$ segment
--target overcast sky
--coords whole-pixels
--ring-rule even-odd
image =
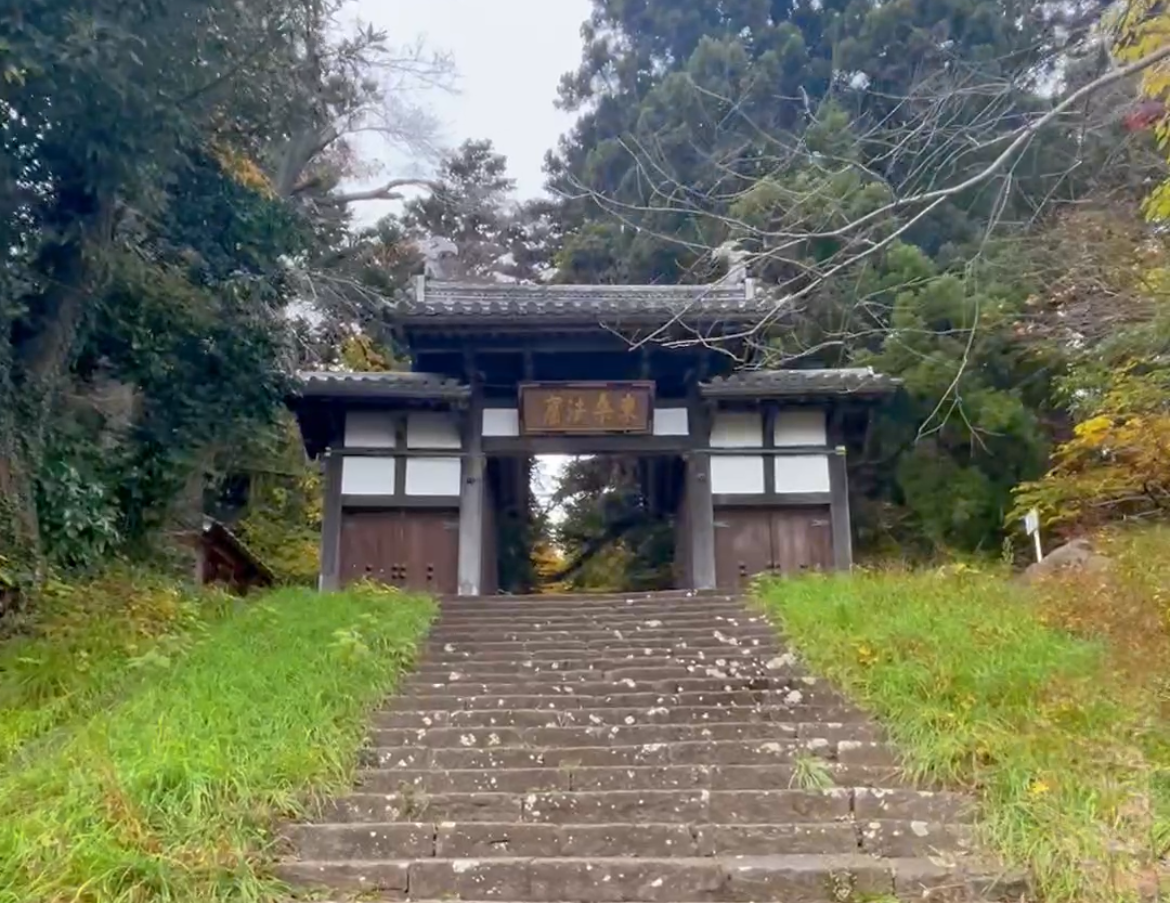
[[[572,124],[574,118],[553,107],[560,75],[578,66],[582,49],[580,27],[590,13],[590,0],[355,0],[350,9],[363,21],[387,32],[392,44],[407,44],[421,35],[430,47],[452,53],[459,73],[457,93],[430,92],[425,99],[444,126],[446,143],[453,147],[468,139],[491,138],[497,149],[508,157],[510,176],[517,181],[520,198],[541,194],[543,155]],[[386,160],[389,178],[399,174],[408,161],[396,159],[379,143],[368,143],[365,153]],[[371,222],[388,210],[384,205],[368,204],[360,212],[360,221]]]

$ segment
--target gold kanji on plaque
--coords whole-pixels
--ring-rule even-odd
[[[545,400],[543,421],[545,426],[559,426],[562,421],[563,398],[559,395],[551,395]]]
[[[635,424],[637,421],[638,406],[637,399],[632,393],[627,392],[622,397],[619,406],[619,413],[620,419],[623,425],[628,426]]]
[[[610,419],[614,413],[611,404],[608,393],[603,391],[599,393],[594,412],[595,422],[600,426],[605,427],[609,425]]]
[[[652,430],[652,420],[654,405],[654,387],[651,382],[632,382],[532,383],[520,385],[520,419],[521,435],[609,434],[649,434]]]

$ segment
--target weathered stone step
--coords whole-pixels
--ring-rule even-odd
[[[689,595],[682,593],[674,595],[658,595],[642,598],[631,597],[615,599],[552,599],[537,601],[513,601],[503,596],[489,601],[464,601],[457,599],[444,599],[439,604],[442,615],[458,615],[470,618],[489,618],[493,616],[508,615],[520,618],[547,618],[551,615],[569,618],[612,612],[703,612],[709,614],[733,613],[747,611],[743,601],[723,595]]]
[[[534,727],[579,727],[632,726],[638,724],[684,725],[700,728],[711,724],[761,722],[772,724],[781,723],[785,732],[794,727],[798,736],[810,735],[854,739],[879,739],[876,727],[864,722],[841,723],[801,722],[793,719],[791,709],[784,706],[760,706],[713,707],[660,705],[648,708],[609,707],[558,711],[547,709],[505,709],[465,711],[393,712],[379,714],[374,717],[375,730],[425,730],[433,737],[433,728],[484,729],[503,727],[525,728]]]
[[[478,769],[548,767],[596,767],[716,764],[735,765],[789,764],[799,758],[811,755],[848,764],[897,767],[898,759],[892,747],[882,742],[842,741],[836,743],[773,739],[769,740],[702,740],[667,743],[663,742],[622,745],[599,745],[547,748],[500,746],[488,748],[435,748],[419,746],[363,750],[362,765],[375,768],[399,768]]]
[[[560,746],[645,744],[700,740],[793,739],[822,741],[832,744],[842,741],[867,741],[877,739],[876,731],[862,722],[845,723],[801,722],[785,718],[786,712],[777,709],[775,719],[751,719],[751,710],[742,710],[745,717],[740,720],[713,720],[706,722],[655,722],[654,717],[640,710],[638,715],[630,714],[619,724],[571,724],[529,727],[493,726],[464,726],[404,728],[374,728],[369,735],[371,748],[392,752],[397,748],[414,745],[435,748],[451,748],[515,746],[537,748]]]
[[[363,793],[403,793],[405,788],[424,793],[479,792],[523,793],[554,790],[573,791],[697,789],[727,790],[795,789],[809,779],[809,771],[789,764],[764,765],[684,766],[542,767],[475,769],[364,769],[358,773],[358,786]],[[897,768],[846,764],[818,759],[814,778],[830,781],[833,786],[846,787],[903,788],[905,784]]]
[[[723,649],[699,650],[649,650],[623,651],[597,650],[551,656],[502,657],[458,656],[424,657],[417,672],[424,680],[428,675],[444,675],[454,671],[473,677],[479,674],[523,675],[532,673],[567,672],[575,675],[579,672],[590,671],[596,675],[636,668],[645,671],[652,668],[665,669],[668,674],[706,674],[708,670],[716,670],[725,674],[744,673],[750,675],[765,673],[757,650],[728,647]]]
[[[711,790],[704,788],[675,788],[660,790],[548,791],[522,793],[484,792],[424,794],[413,791],[384,794],[359,793],[328,803],[319,821],[325,823],[360,823],[482,821],[551,824],[598,824],[655,822],[674,824],[780,824],[855,819],[862,825],[892,821],[917,821],[959,825],[969,819],[969,800],[952,793],[926,793],[915,790],[834,787],[829,789]]]
[[[575,644],[618,640],[696,642],[720,635],[741,639],[774,639],[777,635],[776,629],[761,618],[716,621],[709,618],[696,619],[692,622],[671,618],[665,621],[657,619],[639,619],[627,625],[609,626],[591,626],[584,624],[574,624],[563,627],[516,626],[515,621],[508,621],[504,628],[489,633],[482,629],[452,630],[450,623],[439,622],[431,634],[431,643],[445,643],[510,648],[537,643]]]
[[[970,832],[965,826],[923,821],[884,820],[862,825],[847,821],[746,824],[685,824],[652,822],[600,824],[539,824],[508,822],[349,823],[300,825],[286,829],[285,836],[305,859],[369,861],[407,857],[478,858],[507,856],[576,857],[651,857],[743,855],[854,853],[860,851],[887,858],[931,856],[943,850],[954,854],[970,847]]]
[[[769,622],[761,614],[740,609],[716,613],[697,611],[670,611],[666,609],[643,608],[639,611],[618,611],[589,614],[551,614],[540,616],[507,613],[484,615],[442,614],[434,632],[445,641],[455,642],[452,636],[480,632],[494,640],[517,639],[546,633],[556,634],[581,630],[587,633],[610,633],[614,630],[631,633],[645,632],[649,630],[725,630],[770,627]]]
[[[614,635],[576,642],[557,638],[547,640],[486,642],[478,645],[473,639],[457,642],[435,638],[422,653],[428,660],[464,660],[468,658],[485,661],[510,661],[570,658],[602,652],[612,657],[624,657],[628,655],[665,654],[691,653],[709,656],[721,654],[764,654],[779,647],[773,637],[734,636],[725,632],[719,636],[709,634],[696,636],[688,640],[664,637],[642,638],[637,635],[618,637]]]
[[[511,618],[538,621],[544,620],[593,619],[646,614],[681,615],[705,615],[709,618],[734,618],[746,614],[759,614],[758,609],[741,601],[722,599],[698,598],[684,599],[651,599],[604,602],[598,605],[584,605],[579,602],[551,602],[547,605],[529,607],[503,604],[474,606],[457,605],[452,602],[441,602],[440,609],[443,618],[466,619],[492,619]]]
[[[682,693],[637,692],[632,691],[605,693],[613,686],[605,684],[600,686],[602,694],[590,695],[578,692],[525,695],[502,695],[482,694],[463,696],[452,694],[413,694],[390,700],[383,712],[421,712],[490,711],[524,709],[537,709],[553,712],[612,707],[619,708],[652,708],[660,706],[692,707],[765,706],[784,706],[792,712],[812,712],[818,720],[834,720],[827,714],[833,709],[788,703],[792,690],[756,691],[749,690]],[[850,708],[850,721],[865,720],[865,716],[858,710]]]
[[[725,677],[688,676],[683,678],[639,679],[628,676],[615,678],[609,675],[591,674],[589,680],[567,682],[558,681],[556,674],[545,674],[540,685],[534,686],[529,682],[525,691],[534,695],[604,695],[626,693],[633,691],[653,692],[665,694],[715,692],[759,692],[770,691],[787,693],[794,689],[822,686],[815,678],[797,677],[779,670],[770,670],[760,676],[740,675]],[[417,692],[433,696],[441,695],[497,697],[520,695],[515,681],[471,680],[459,670],[440,675],[434,674],[422,677],[417,674],[407,680],[401,691],[406,695]]]
[[[741,680],[753,683],[776,676],[775,672],[767,670],[762,663],[748,661],[739,666],[733,659],[724,665],[709,663],[669,663],[640,666],[630,661],[604,663],[605,667],[593,669],[575,669],[554,667],[542,668],[534,664],[530,668],[520,665],[512,667],[498,663],[464,663],[454,668],[422,664],[412,681],[412,685],[429,682],[466,683],[470,681],[485,683],[530,685],[536,682],[570,684],[605,680],[613,683],[644,682],[653,683],[689,680],[699,678],[727,681]]]
[[[837,822],[754,825],[692,825],[656,822],[570,825],[478,822],[452,823],[391,823],[302,825],[288,829],[286,837],[306,859],[372,861],[405,857],[480,858],[508,856],[573,857],[699,857],[740,852],[747,855],[766,855],[782,849],[785,853],[853,853],[862,848],[858,831],[852,823]],[[891,837],[912,834],[909,824],[892,822],[883,826]],[[923,824],[919,829],[927,834],[942,827]]]
[[[567,900],[583,903],[704,903],[715,900],[742,903],[764,900],[811,903],[898,896],[906,900],[922,900],[932,888],[943,892],[948,902],[1012,898],[1020,889],[1017,881],[997,888],[998,876],[968,878],[959,871],[924,858],[880,859],[859,852],[855,854],[785,854],[762,856],[639,858],[424,858],[368,862],[348,860],[292,862],[282,866],[279,873],[286,881],[401,900],[513,901],[520,903]]]

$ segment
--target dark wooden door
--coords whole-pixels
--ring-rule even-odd
[[[403,528],[403,540],[405,548],[405,572],[402,585],[407,588],[440,595],[455,594],[458,588],[458,511],[412,510],[404,513]]]
[[[420,509],[402,510],[347,511],[342,519],[340,562],[341,579],[343,584],[366,578],[394,586],[437,594],[451,594],[457,591],[458,543],[458,512]]]
[[[771,514],[772,556],[772,568],[787,574],[797,573],[805,570],[830,570],[833,562],[830,512],[828,506],[774,509]]]
[[[729,591],[736,591],[745,587],[752,577],[772,567],[772,512],[765,508],[728,508],[716,510],[715,517],[716,574],[718,588]]]

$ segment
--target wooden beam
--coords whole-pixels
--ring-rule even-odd
[[[729,507],[740,508],[748,507],[759,508],[830,506],[832,502],[832,492],[804,492],[802,493],[782,493],[769,495],[757,494],[717,494],[713,496],[713,504],[716,509]]]
[[[685,454],[692,446],[692,439],[684,436],[576,435],[555,436],[487,437],[482,440],[484,452],[490,455],[565,455],[613,454],[653,455],[658,454]]]
[[[378,509],[391,510],[436,509],[457,510],[460,505],[460,498],[456,496],[417,496],[395,495],[343,495],[342,500],[343,509]]]
[[[690,576],[691,588],[698,591],[712,590],[716,588],[716,569],[714,509],[710,476],[710,456],[705,452],[710,440],[709,411],[695,393],[689,406],[688,417],[690,428],[690,440],[694,448],[703,450],[686,456],[686,493],[688,509],[687,520],[690,532],[691,552],[690,556],[691,572]]]
[[[834,566],[837,571],[850,571],[853,564],[853,554],[846,452],[845,446],[841,446],[829,459],[830,473],[830,510]]]
[[[479,596],[483,569],[483,536],[486,466],[482,432],[483,420],[483,390],[477,379],[473,387],[472,398],[468,413],[464,421],[462,483],[459,509],[458,590],[459,596]]]
[[[342,509],[342,480],[343,456],[327,451],[324,456],[323,469],[324,494],[320,554],[319,590],[324,591],[333,591],[340,588],[340,556]]]

